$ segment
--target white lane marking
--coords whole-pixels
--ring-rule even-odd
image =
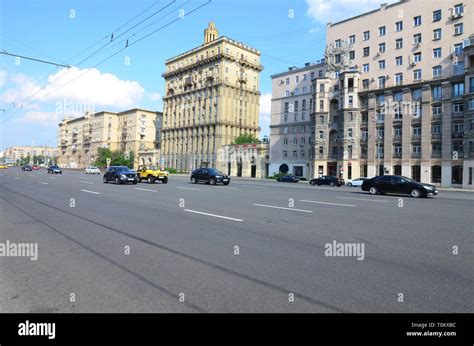
[[[237,184],[238,186],[242,186],[254,188],[261,189],[265,189],[265,187],[261,186],[257,186],[246,184]]]
[[[180,187],[175,187],[178,189],[193,190],[198,191],[201,189],[194,188]]]
[[[358,198],[346,197],[337,197],[335,198],[341,199],[358,200],[362,201],[375,202],[383,202],[387,203],[389,201],[385,200],[375,200]]]
[[[235,221],[240,222],[244,221],[242,219],[238,219],[225,216],[218,215],[209,213],[201,212],[193,210],[188,209],[184,209],[184,211],[185,211],[198,214],[214,217],[219,218]]]
[[[38,182],[38,183],[46,185],[49,183],[46,182]]]
[[[259,204],[254,204],[252,205],[257,206],[269,208],[273,208],[280,209],[289,210],[303,212],[311,213],[314,211],[298,209],[294,208],[285,207],[275,206]]]
[[[134,188],[137,190],[144,191],[153,192],[157,192],[157,190],[148,189],[140,188]]]
[[[0,173],[0,176],[4,176],[4,174]]]
[[[81,183],[88,184],[95,184],[92,182],[84,181],[80,181]]]
[[[300,200],[300,202],[309,203],[321,204],[330,205],[341,206],[352,207],[356,207],[356,205],[348,204],[331,203],[327,202],[314,201],[308,200]]]
[[[81,191],[88,193],[90,193],[100,195],[101,193],[93,191],[81,189]]]
[[[227,189],[239,190],[237,189],[239,188],[225,186],[216,186],[216,188]]]
[[[14,179],[20,180],[22,178],[18,177],[14,177]]]

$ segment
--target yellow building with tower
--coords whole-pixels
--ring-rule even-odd
[[[179,171],[190,171],[199,167],[217,167],[223,169],[228,164],[219,159],[219,153],[225,145],[231,144],[236,137],[244,133],[249,133],[257,137],[259,132],[259,75],[263,68],[260,62],[260,51],[224,36],[219,37],[215,24],[211,21],[204,31],[204,43],[199,46],[166,61],[166,70],[163,74],[166,90],[164,98],[162,139],[163,143],[162,151],[166,166],[175,168]]]

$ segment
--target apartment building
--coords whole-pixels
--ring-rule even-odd
[[[3,157],[14,163],[24,158],[30,157],[32,161],[34,156],[46,157],[46,160],[54,158],[58,156],[58,152],[57,148],[53,147],[45,146],[12,146],[7,148],[6,148],[3,154]],[[32,164],[36,162],[31,161]]]
[[[302,68],[291,67],[286,71],[272,76],[272,91],[270,137],[270,175],[281,172],[295,174],[293,175],[309,178],[313,175],[314,150],[313,146],[314,126],[314,120],[311,116],[313,107],[313,86],[312,81],[318,78],[324,78],[326,73],[324,62],[313,63],[307,63]]]
[[[164,97],[163,147],[163,154],[167,166],[174,167],[181,171],[189,171],[198,167],[217,167],[225,171],[228,163],[218,160],[219,152],[226,145],[231,144],[236,137],[246,132],[258,137],[259,129],[259,73],[264,69],[260,62],[260,52],[253,48],[224,36],[220,37],[214,23],[210,22],[204,33],[204,44],[166,61],[166,70],[163,74],[166,86],[166,92]]]
[[[389,5],[384,4],[370,12],[335,23],[327,24],[327,47],[326,61],[330,71],[326,77],[312,80],[315,89],[313,116],[315,120],[315,174],[336,174],[347,179],[384,174],[400,174],[424,182],[456,187],[473,188],[472,177],[474,155],[473,138],[474,47],[473,26],[473,1],[434,0],[430,1],[414,0],[404,0]]]
[[[98,149],[102,147],[123,151],[127,156],[133,151],[135,168],[140,164],[159,164],[160,157],[162,113],[136,108],[117,113],[104,111],[96,113],[87,112],[84,116],[76,118],[64,118],[59,125],[58,142],[59,151],[58,164],[65,167],[80,168],[93,164],[97,158]]]

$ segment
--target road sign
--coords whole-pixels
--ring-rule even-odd
[[[108,166],[110,166],[111,160],[111,158],[106,158],[107,167]]]

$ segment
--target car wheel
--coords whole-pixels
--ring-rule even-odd
[[[133,183],[135,186],[137,184],[137,180],[134,180]]]
[[[225,182],[225,183],[222,184],[225,185],[227,185],[225,186],[229,185],[229,182]]]
[[[320,182],[319,184],[318,182],[317,186],[321,186]]]
[[[330,184],[331,187],[334,187],[335,185],[334,181],[333,183],[332,181]]]
[[[352,184],[352,183],[349,182],[347,185],[350,187],[354,186]]]
[[[196,178],[194,176],[192,178],[191,176],[191,181],[194,185],[195,184],[198,182]]]
[[[421,195],[421,191],[417,189],[413,189],[411,192],[411,196],[415,198],[419,198]]]
[[[314,186],[316,183],[314,180],[310,180],[310,185]]]
[[[215,178],[211,178],[209,182],[211,186],[212,185],[216,185],[216,179]]]
[[[164,177],[162,181],[163,184],[166,184],[168,181],[168,177]]]
[[[106,177],[104,175],[103,179],[103,183],[107,183],[108,182]]]
[[[120,180],[117,176],[115,179],[115,184],[118,185],[120,184]]]
[[[147,177],[147,181],[149,184],[153,184],[155,181],[154,177],[150,175]]]
[[[375,187],[370,187],[369,192],[370,194],[375,195],[378,193],[378,189]]]

